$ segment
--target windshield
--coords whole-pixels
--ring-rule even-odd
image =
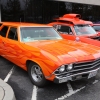
[[[100,31],[100,26],[99,25],[97,26],[94,25],[93,27],[96,31]]]
[[[75,25],[74,28],[77,35],[85,35],[96,34],[96,31],[89,25]]]
[[[62,39],[62,37],[51,27],[21,27],[20,29],[21,37],[21,41],[24,42],[28,42],[40,40],[51,40],[58,39]]]

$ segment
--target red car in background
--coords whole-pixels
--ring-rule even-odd
[[[96,32],[92,26],[93,26],[93,23],[90,21],[86,21],[81,19],[81,15],[79,14],[67,14],[63,15],[62,17],[60,17],[54,21],[48,24],[49,25],[53,26],[61,35],[63,38],[73,40],[79,41],[95,45],[100,46],[100,42],[98,42],[100,39],[100,33]]]

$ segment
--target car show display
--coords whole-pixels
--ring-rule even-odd
[[[5,23],[0,23],[2,24],[0,28],[0,55],[25,70],[28,71],[29,76],[33,84],[39,87],[42,87],[46,85],[48,81],[46,80],[52,81],[56,83],[61,83],[66,82],[69,80],[78,80],[84,78],[88,79],[95,76],[96,75],[98,70],[99,70],[100,64],[100,49],[99,47],[84,43],[67,40],[62,38],[59,34],[53,27],[45,25],[39,24],[29,23],[7,22],[3,22]],[[91,51],[90,49],[91,47]]]

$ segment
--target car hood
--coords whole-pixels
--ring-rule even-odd
[[[79,42],[73,41],[63,39],[61,40],[52,40],[38,41],[29,43],[25,43],[31,46],[39,48],[41,53],[46,56],[49,57],[51,54],[53,57],[51,58],[53,61],[54,56],[56,59],[58,59],[58,61],[62,64],[70,63],[75,62],[85,61],[94,59],[100,57],[100,48],[96,46],[91,45]]]

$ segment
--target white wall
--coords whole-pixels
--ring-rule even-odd
[[[54,0],[57,1],[63,1],[76,3],[81,3],[94,5],[100,5],[100,0]]]

